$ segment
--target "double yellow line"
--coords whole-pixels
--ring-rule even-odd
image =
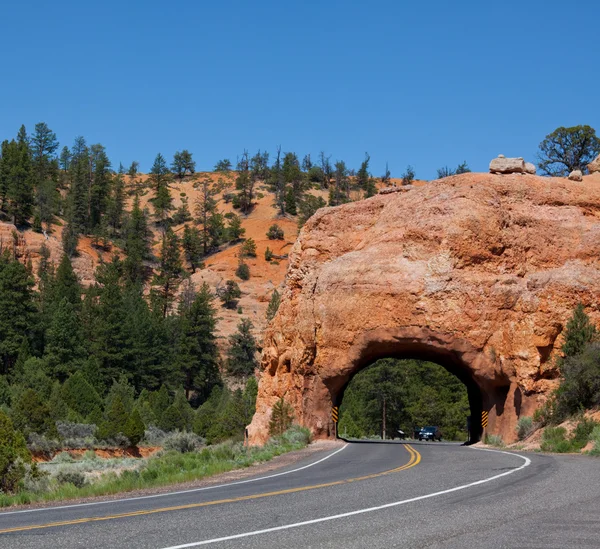
[[[79,519],[10,528],[0,530],[0,534],[19,532],[95,522],[105,521],[140,516],[205,507],[229,503],[233,503],[281,495],[306,491],[351,483],[375,478],[409,469],[417,465],[421,460],[421,454],[409,445],[405,443],[404,447],[408,452],[410,456],[408,463],[399,467],[379,473],[325,483],[258,494],[217,500],[207,502],[197,503],[124,513],[106,516],[87,517]]]

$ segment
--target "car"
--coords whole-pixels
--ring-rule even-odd
[[[420,429],[418,437],[419,441],[423,441],[423,440],[427,441],[429,440],[434,441],[436,440],[441,441],[442,437],[441,433],[438,427],[434,426],[427,426]]]

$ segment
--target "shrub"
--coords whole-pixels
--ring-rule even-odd
[[[497,447],[504,447],[504,443],[502,439],[499,435],[488,434],[485,438],[485,444],[486,444]]]
[[[96,431],[96,425],[80,423],[58,421],[56,424],[56,428],[60,437],[63,442],[63,447],[76,448],[82,448],[90,446],[94,444],[95,440],[94,436]]]
[[[55,476],[55,477],[59,484],[65,484],[69,483],[73,485],[77,488],[81,488],[86,484],[86,480],[84,475],[82,472],[69,470],[59,470]]]
[[[164,449],[169,450],[174,450],[180,453],[185,453],[197,451],[205,445],[205,440],[201,437],[193,433],[185,432],[175,432],[168,435],[163,444]]]
[[[47,454],[57,450],[61,447],[60,443],[56,440],[50,439],[43,435],[39,435],[36,433],[29,433],[27,440],[27,445],[28,449],[32,452],[37,452]]]
[[[31,462],[31,456],[27,448],[25,440],[22,434],[14,429],[12,422],[7,415],[0,411],[0,492],[10,493],[14,492],[19,484],[25,477],[27,470],[25,464]]]
[[[593,430],[599,425],[595,421],[588,419],[583,419],[582,421],[578,422],[572,434],[571,443],[573,450],[581,450],[590,441],[590,437]]]
[[[238,284],[233,280],[227,280],[225,286],[217,290],[217,293],[225,306],[230,309],[234,309],[237,305],[237,301],[241,296],[241,290]]]
[[[268,247],[267,246],[264,256],[266,261],[271,261],[273,257],[273,251]]]
[[[154,426],[150,426],[145,430],[144,437],[144,442],[149,445],[154,446],[158,446],[162,445],[167,436],[166,432]]]
[[[240,253],[241,257],[256,257],[256,242],[251,238],[247,238],[244,242],[241,247]]]
[[[53,463],[72,463],[75,461],[73,457],[67,452],[66,451],[62,451],[55,456],[54,457],[51,461]]]
[[[284,232],[282,228],[277,224],[272,224],[266,234],[269,240],[283,240],[284,238]]]
[[[85,452],[82,458],[85,461],[96,461],[99,459],[95,451],[90,449]]]
[[[562,427],[547,427],[544,431],[542,437],[541,450],[543,451],[561,453],[567,453],[572,451],[572,444],[566,437],[566,429]]]
[[[250,276],[250,271],[249,267],[245,262],[241,261],[240,261],[236,270],[235,273],[240,279],[245,281],[249,280]]]
[[[299,444],[306,445],[310,443],[312,435],[308,428],[297,425],[293,425],[282,435],[282,439],[286,442],[290,444]]]
[[[518,419],[517,432],[519,440],[524,440],[532,432],[533,428],[533,418],[529,416],[524,416]]]
[[[600,425],[596,425],[592,431],[590,435],[589,439],[593,444],[593,446],[589,453],[591,455],[600,456]]]

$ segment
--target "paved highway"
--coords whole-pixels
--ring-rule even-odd
[[[553,456],[490,451],[443,443],[349,443],[265,476],[203,489],[149,497],[37,510],[0,513],[0,548],[147,548],[168,549],[208,546],[218,548],[425,548],[567,548],[600,547],[600,460],[581,456]]]

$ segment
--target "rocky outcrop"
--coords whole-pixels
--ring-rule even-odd
[[[525,173],[532,175],[535,175],[536,173],[536,167],[533,163],[527,162],[525,164]]]
[[[490,173],[497,174],[530,173],[531,167],[532,165],[535,173],[535,166],[525,162],[523,158],[507,158],[500,154],[497,158],[492,159],[489,166]]]
[[[568,180],[581,182],[583,179],[583,175],[581,170],[575,170],[571,171],[568,177]]]
[[[590,174],[597,172],[600,172],[600,155],[599,155],[590,163],[589,163],[587,167]]]
[[[293,407],[298,422],[309,427],[317,438],[334,436],[330,407],[340,404],[344,388],[355,373],[382,356],[415,357],[436,361],[460,377],[468,387],[474,423],[478,424],[481,410],[489,412],[488,432],[502,435],[507,442],[514,438],[519,416],[530,416],[556,386],[558,374],[553,358],[560,350],[562,331],[576,304],[582,302],[594,322],[600,321],[600,186],[590,181],[583,183],[534,176],[478,174],[464,174],[414,188],[411,192],[382,195],[334,208],[323,208],[307,222],[292,250],[281,307],[265,334],[256,414],[248,430],[253,443],[266,441],[271,408],[282,395]]]

